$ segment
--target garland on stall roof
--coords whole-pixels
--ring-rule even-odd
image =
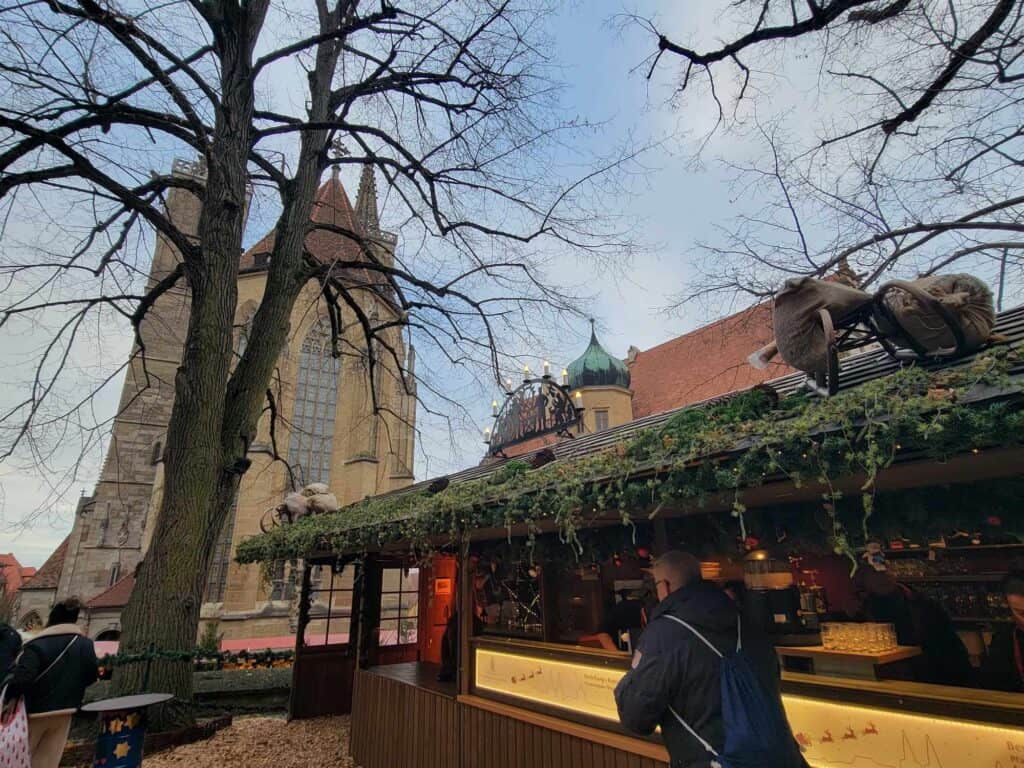
[[[554,523],[560,540],[580,556],[580,534],[597,518],[619,517],[625,527],[654,516],[664,504],[703,504],[712,494],[733,493],[733,516],[743,520],[743,491],[784,477],[798,486],[817,481],[826,488],[822,501],[829,518],[828,545],[837,553],[850,557],[871,535],[876,476],[901,453],[915,452],[940,460],[968,451],[1021,443],[1024,438],[1024,412],[1006,399],[975,405],[959,402],[975,386],[1009,386],[1008,371],[1021,359],[1014,347],[1001,347],[979,356],[966,367],[935,372],[913,365],[828,399],[795,394],[776,402],[768,388],[752,388],[717,405],[680,411],[662,427],[648,429],[607,451],[532,469],[524,462],[510,461],[493,475],[476,481],[453,484],[435,494],[423,491],[367,499],[335,514],[316,515],[240,542],[235,557],[242,564],[301,557],[314,552],[366,552],[397,541],[407,542],[413,551],[426,555],[438,539],[456,543],[469,530],[526,525],[528,542],[535,541],[541,520]],[[838,478],[861,474],[866,478],[860,489],[861,524],[851,531],[834,511],[841,494],[834,486]]]

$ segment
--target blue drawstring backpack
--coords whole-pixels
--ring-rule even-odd
[[[710,648],[721,660],[721,672],[722,716],[726,742],[720,753],[703,738],[670,706],[670,711],[676,719],[711,755],[713,768],[800,768],[804,763],[792,734],[780,701],[765,690],[742,646],[741,627],[738,618],[736,652],[726,657],[690,624],[670,614],[663,615],[683,626]]]

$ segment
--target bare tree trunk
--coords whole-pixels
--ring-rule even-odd
[[[237,301],[237,281],[244,224],[247,169],[254,99],[248,63],[247,20],[229,20],[223,26],[222,100],[211,145],[207,183],[199,226],[199,249],[184,258],[185,272],[191,292],[191,311],[182,361],[175,380],[175,398],[167,434],[165,457],[165,488],[149,550],[138,573],[135,587],[123,615],[122,650],[127,653],[154,651],[192,651],[195,647],[202,594],[217,536],[232,505],[253,428],[224,440],[226,399],[233,346],[233,324]],[[146,682],[150,691],[173,693],[175,700],[150,712],[151,724],[158,731],[192,723],[192,661],[155,658],[148,664],[132,664],[118,670],[113,682],[119,694],[139,693]],[[266,350],[276,358],[277,350]]]

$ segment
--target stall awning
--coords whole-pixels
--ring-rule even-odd
[[[236,555],[241,562],[326,554],[380,546],[422,535],[429,521],[434,536],[445,533],[437,528],[438,520],[426,521],[425,509],[445,515],[450,528],[474,527],[485,508],[492,513],[484,516],[493,521],[495,506],[512,510],[497,519],[507,524],[515,521],[516,500],[502,480],[527,468],[536,455],[532,454],[470,468],[445,477],[448,488],[435,497],[429,491],[438,478],[357,503],[332,515],[307,518],[284,531],[280,529],[242,542]],[[954,403],[957,408],[1013,399],[1024,389],[1024,358],[1019,351],[1024,345],[1024,306],[1001,313],[994,331],[1000,343],[958,359],[924,363],[907,368],[881,350],[868,351],[842,360],[840,393],[829,401],[810,401],[809,409],[817,409],[819,418],[814,428],[821,436],[837,425],[820,422],[820,415],[828,413],[828,404],[853,400],[873,382],[905,380],[914,375],[928,378],[917,383],[941,389],[944,381],[959,381]],[[550,446],[555,459],[538,471],[558,485],[559,473],[588,462],[587,484],[620,480],[614,466],[602,477],[600,457],[621,454],[627,447],[657,435],[681,420],[686,412],[722,410],[742,393],[733,393]],[[718,454],[700,454],[701,461],[745,452],[762,440],[763,434],[754,439],[737,422],[734,438],[725,449],[722,439],[717,441]],[[800,392],[805,374],[796,373],[767,382],[781,398]],[[631,482],[658,469],[656,461],[646,467],[639,463],[630,465]],[[1019,437],[1005,431],[989,439],[988,444],[1011,442]],[[937,413],[954,407],[937,392],[934,409]],[[764,423],[775,426],[786,422],[785,417],[774,416]],[[989,375],[983,368],[999,365],[998,375]],[[698,458],[669,455],[669,462]],[[360,532],[358,546],[353,546],[353,532]],[[540,485],[526,492],[544,490]]]

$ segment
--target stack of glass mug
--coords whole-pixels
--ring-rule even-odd
[[[898,645],[895,627],[892,623],[823,623],[821,627],[822,646],[826,650],[830,650],[857,653],[882,653],[895,649]]]

